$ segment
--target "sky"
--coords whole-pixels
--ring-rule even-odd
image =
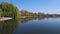
[[[27,10],[34,13],[36,12],[37,14],[39,12],[52,14],[60,14],[60,0],[0,0],[0,2],[4,2],[2,1],[7,2],[8,2],[13,4],[18,7],[19,10]]]

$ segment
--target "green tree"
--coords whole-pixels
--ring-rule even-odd
[[[0,8],[0,19],[2,15],[2,10]]]
[[[15,19],[16,17],[17,19],[17,14],[18,8],[12,4],[11,3],[3,2],[1,3],[0,4],[0,8],[2,9],[3,15],[3,16],[7,17],[11,17]]]

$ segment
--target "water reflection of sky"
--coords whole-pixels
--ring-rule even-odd
[[[60,23],[60,18],[55,19],[53,18],[47,18],[49,19],[37,20],[32,20],[28,22],[24,23],[19,23],[19,25],[16,31],[15,30],[15,34],[20,34],[18,33],[23,34],[46,34],[44,33],[49,34],[56,34],[60,33],[60,25],[59,21]]]

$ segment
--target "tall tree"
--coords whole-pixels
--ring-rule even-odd
[[[0,8],[2,9],[3,15],[3,16],[7,17],[11,17],[15,19],[17,17],[17,13],[18,9],[17,7],[10,3],[5,2],[1,2],[3,3],[0,3]]]

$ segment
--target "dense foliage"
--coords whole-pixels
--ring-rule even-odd
[[[2,15],[2,10],[0,8],[0,19]]]
[[[17,11],[18,11],[17,7],[10,3],[5,2],[1,2],[3,3],[0,3],[0,9],[2,9],[3,15],[3,16],[7,17],[11,17],[15,19],[17,16]]]
[[[19,14],[21,16],[31,17],[35,18],[34,17],[38,18],[41,17],[39,18],[45,17],[45,14],[43,13],[33,13],[26,10],[21,10]]]

